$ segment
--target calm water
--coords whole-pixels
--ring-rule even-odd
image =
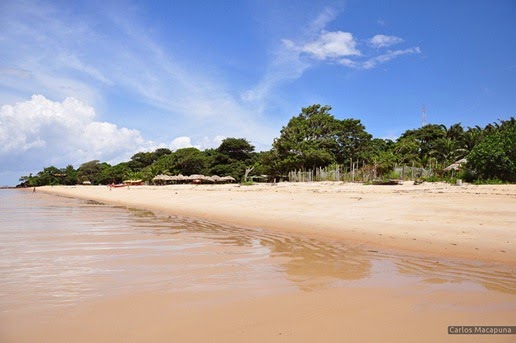
[[[261,230],[246,229],[179,217],[158,217],[149,212],[110,206],[97,203],[14,190],[1,190],[0,196],[0,311],[11,311],[15,308],[36,308],[40,306],[67,306],[86,300],[138,291],[154,290],[176,292],[212,292],[220,290],[243,290],[251,296],[263,294],[315,290],[326,287],[358,287],[363,285],[389,287],[410,284],[426,285],[429,290],[448,288],[481,289],[492,292],[516,293],[516,278],[514,270],[472,262],[428,259],[387,253],[358,246],[351,246],[339,241],[324,241]]]

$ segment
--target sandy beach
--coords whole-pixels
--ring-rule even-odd
[[[515,233],[516,189],[514,185],[483,186],[434,184],[386,186],[334,183],[282,183],[275,185],[205,185],[139,186],[111,189],[105,186],[60,186],[13,192],[4,205],[3,240],[0,244],[0,295],[0,342],[332,342],[354,341],[359,342],[441,342],[511,342],[514,335],[450,335],[447,327],[455,325],[514,325],[516,321]]]
[[[150,210],[165,215],[179,215],[241,226],[300,233],[307,235],[341,239],[362,244],[423,254],[480,260],[485,262],[516,264],[516,185],[467,185],[457,186],[441,183],[425,183],[419,186],[409,182],[396,186],[379,186],[345,183],[322,182],[318,183],[291,183],[240,185],[193,185],[139,186],[110,189],[105,186],[63,186],[38,188],[40,192]]]

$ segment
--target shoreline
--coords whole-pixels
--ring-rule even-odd
[[[400,252],[415,253],[437,258],[443,257],[465,259],[497,264],[516,265],[516,185],[472,185],[454,186],[441,183],[417,185],[408,182],[397,186],[380,186],[335,182],[319,182],[315,183],[295,183],[257,184],[249,186],[231,185],[192,185],[138,186],[111,190],[105,186],[48,186],[36,188],[40,193],[97,201],[104,203],[148,210],[165,215],[191,217],[235,226],[295,233],[327,239],[336,239]]]

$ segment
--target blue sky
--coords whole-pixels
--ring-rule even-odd
[[[465,126],[483,125],[515,115],[516,83],[516,2],[511,0],[481,1],[271,1],[5,1],[0,1],[0,184],[16,184],[19,177],[51,165],[62,167],[96,159],[113,163],[128,159],[137,151],[166,147],[173,149],[190,146],[202,149],[217,146],[224,137],[245,137],[261,150],[268,149],[282,127],[303,107],[316,103],[332,106],[335,118],[359,118],[374,137],[394,139],[406,130],[421,126],[422,105],[426,106],[427,122],[449,125],[460,122]]]

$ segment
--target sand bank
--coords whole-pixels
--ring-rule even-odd
[[[71,186],[41,187],[40,192],[78,198],[95,200],[106,203],[150,210],[169,215],[186,216],[243,226],[295,232],[311,235],[342,239],[363,244],[440,256],[476,259],[486,262],[516,263],[516,185],[472,185],[454,186],[443,183],[415,185],[409,182],[396,186],[379,186],[345,183],[324,183],[298,183],[260,184],[250,186],[228,185],[195,185],[141,186],[111,189],[105,186]]]

